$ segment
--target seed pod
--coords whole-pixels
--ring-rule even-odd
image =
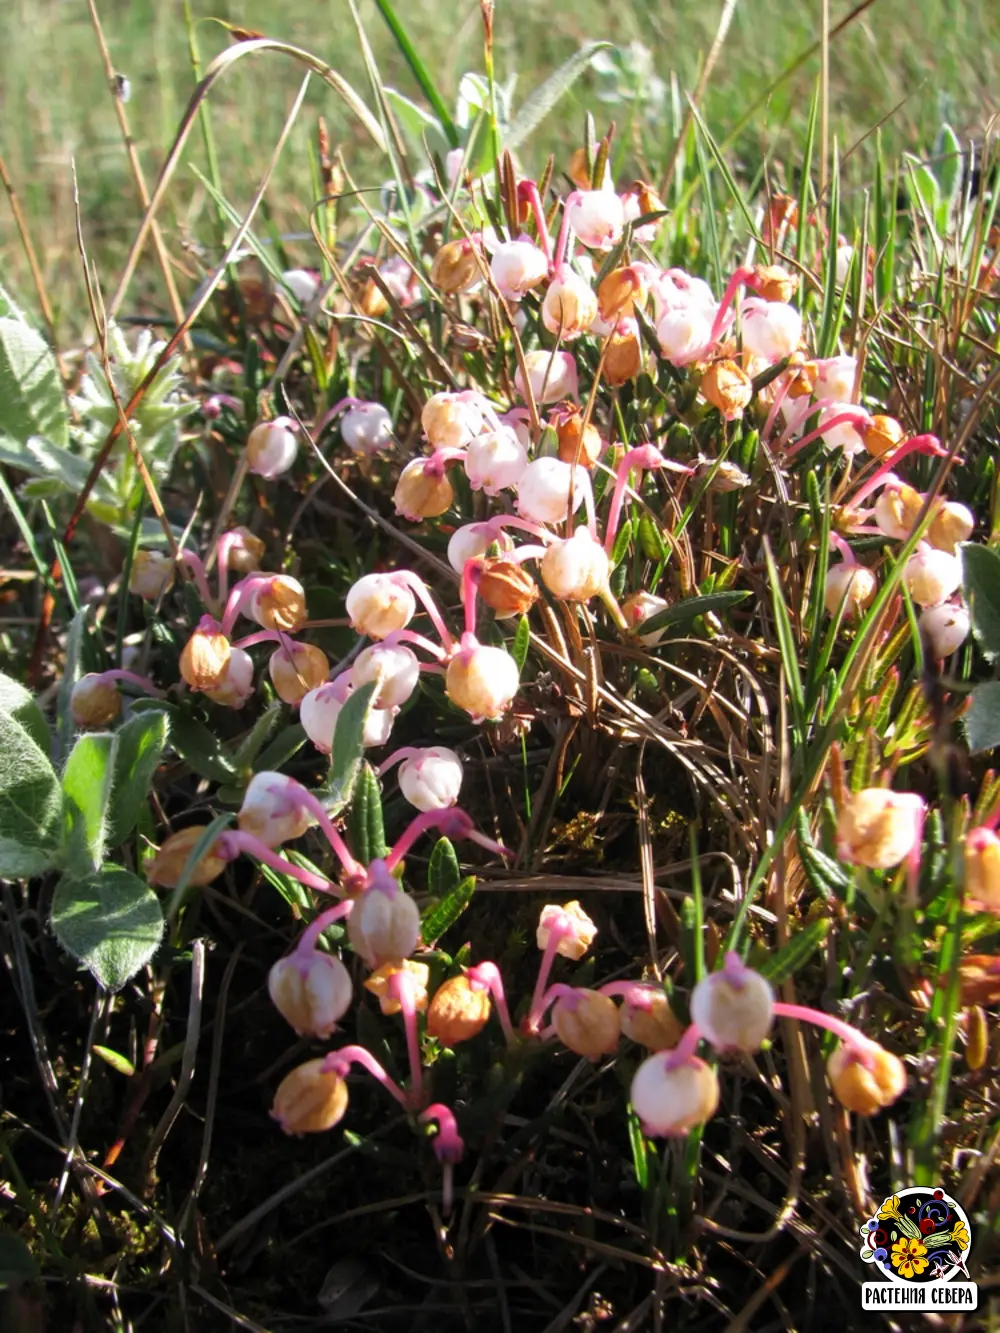
[[[458,975],[447,979],[439,988],[431,1000],[427,1013],[427,1032],[449,1048],[476,1037],[487,1023],[491,1010],[491,1000],[488,988],[474,986],[466,975]]]
[[[598,462],[605,449],[605,444],[596,427],[590,422],[583,430],[583,413],[579,410],[568,406],[553,413],[551,420],[555,427],[558,441],[558,458],[565,463],[591,468]]]
[[[611,997],[595,990],[581,988],[559,997],[553,1008],[552,1018],[557,1034],[564,1045],[575,1053],[592,1060],[614,1052],[618,1046],[620,1035],[619,1008]]]
[[[175,888],[179,882],[191,853],[205,832],[208,825],[193,825],[185,828],[167,837],[151,861],[147,863],[145,870],[147,880],[151,884],[166,888]],[[212,844],[195,865],[188,880],[189,887],[201,887],[214,881],[225,868],[227,861],[215,853],[216,844]]]
[[[199,628],[191,636],[182,650],[179,661],[180,675],[192,690],[203,691],[218,689],[224,682],[232,650],[230,640],[217,629]]]
[[[247,615],[264,629],[292,634],[302,629],[308,618],[304,588],[295,578],[281,574],[275,574],[265,583],[256,588],[246,607]]]
[[[906,433],[901,424],[893,417],[877,414],[872,417],[868,426],[862,431],[861,435],[866,451],[874,457],[880,458],[901,444],[906,437]]]
[[[421,458],[413,460],[405,466],[400,475],[393,496],[396,512],[403,517],[414,522],[427,518],[439,517],[449,509],[454,501],[454,491],[446,472],[431,460]]]
[[[107,679],[103,673],[86,673],[74,684],[70,697],[70,708],[74,722],[79,727],[90,727],[97,728],[106,726],[120,716],[122,709],[121,697],[113,680]]]
[[[467,291],[482,279],[473,243],[465,238],[459,238],[446,243],[438,249],[431,266],[431,282],[446,295],[454,295]]]
[[[478,591],[483,601],[502,618],[526,614],[538,599],[539,593],[535,581],[523,565],[499,556],[482,560]]]
[[[863,1116],[870,1116],[894,1102],[906,1089],[907,1079],[905,1067],[899,1058],[874,1043],[862,1054],[853,1046],[841,1042],[827,1061],[827,1073],[834,1096],[846,1109]]]
[[[271,1112],[272,1117],[277,1120],[286,1134],[293,1135],[324,1131],[334,1127],[344,1116],[348,1103],[347,1083],[339,1075],[324,1070],[324,1059],[318,1058],[306,1062],[291,1071],[282,1081],[277,1090]]]
[[[137,550],[134,555],[129,581],[129,591],[148,601],[155,601],[169,588],[173,581],[174,573],[174,561],[163,552],[152,550]]]
[[[294,706],[300,704],[305,695],[322,684],[328,677],[330,669],[329,661],[324,653],[314,645],[289,642],[287,646],[280,647],[269,657],[268,670],[276,691],[283,702]]]
[[[636,321],[629,319],[621,319],[611,336],[606,347],[604,364],[604,378],[610,386],[619,386],[634,378],[643,370],[643,350]]]
[[[632,316],[636,303],[643,305],[647,294],[647,286],[642,272],[634,266],[628,265],[613,270],[607,274],[598,287],[597,296],[598,313],[605,323],[612,324],[627,316]]]
[[[711,363],[703,376],[699,388],[706,401],[718,410],[726,422],[740,419],[753,397],[753,387],[751,378],[738,364],[730,359]]]
[[[795,295],[798,285],[798,279],[781,265],[757,265],[754,270],[753,289],[766,301],[787,304]]]

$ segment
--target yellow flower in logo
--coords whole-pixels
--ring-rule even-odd
[[[893,1244],[891,1258],[892,1266],[897,1269],[900,1276],[909,1279],[922,1273],[927,1267],[929,1262],[925,1257],[928,1249],[918,1241],[910,1238],[904,1238]]]
[[[900,1201],[898,1196],[893,1196],[884,1202],[878,1212],[877,1216],[879,1220],[899,1219],[900,1213],[899,1214]]]
[[[970,1234],[964,1223],[959,1222],[955,1227],[951,1234],[951,1238],[961,1252],[965,1250],[970,1246]]]

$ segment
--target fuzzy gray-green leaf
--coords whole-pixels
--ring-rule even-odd
[[[52,906],[52,926],[61,947],[85,965],[103,988],[113,992],[120,990],[154,955],[162,937],[164,928],[163,912],[156,894],[144,881],[122,867],[107,864],[101,871],[85,877],[63,879],[57,887]]]
[[[0,877],[27,878],[42,872],[58,861],[62,845],[63,798],[58,779],[47,756],[26,729],[10,715],[0,711]]]

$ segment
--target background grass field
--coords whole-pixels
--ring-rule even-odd
[[[134,229],[138,208],[85,0],[10,0],[0,8],[0,146],[25,208],[60,324],[77,334],[85,307],[73,223],[71,160],[76,161],[86,242],[98,269],[108,282]],[[943,118],[963,136],[980,137],[987,128],[1000,86],[1000,6],[952,0],[875,0],[837,35],[831,50],[831,128],[844,153],[860,143],[844,174],[847,189],[865,180],[866,135],[882,121],[886,149],[930,153]],[[518,2],[497,5],[498,72],[503,79],[516,72],[520,100],[586,39],[645,45],[656,75],[666,84],[664,104],[649,108],[643,135],[652,161],[669,150],[671,80],[675,76],[678,97],[694,85],[722,7],[683,0],[670,4],[624,0],[617,4]],[[818,49],[778,86],[748,121],[747,114],[775,82],[819,41],[820,0],[777,5],[768,0],[740,2],[703,105],[708,123],[720,140],[736,132],[733,158],[753,163],[766,154],[778,164],[801,131],[819,64]],[[193,86],[184,0],[105,0],[99,9],[115,66],[132,84],[128,113],[148,177],[155,176]],[[246,200],[285,114],[299,76],[288,62],[266,57],[240,63],[218,88],[211,105],[224,185],[233,201]],[[226,31],[208,16],[302,45],[328,61],[365,92],[365,76],[349,11],[340,0],[189,0],[203,64],[227,44]],[[453,96],[463,72],[481,66],[479,4],[411,0],[401,9],[412,38],[441,87]],[[312,118],[301,118],[268,198],[273,215],[283,228],[302,226]],[[585,106],[601,113],[601,78],[590,74],[534,138],[539,151],[579,142]],[[174,232],[194,244],[207,220],[205,194],[184,164],[162,216]],[[361,10],[386,82],[413,95],[412,80],[373,4]],[[6,205],[0,207],[0,271],[4,282],[30,301],[27,271]],[[336,97],[316,83],[309,96],[356,163],[358,149]],[[627,122],[630,108],[620,101],[603,108],[621,125]],[[833,29],[856,8],[834,2],[829,19]],[[202,161],[200,144],[193,140],[186,161]]]

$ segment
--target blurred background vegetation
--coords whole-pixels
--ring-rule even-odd
[[[86,243],[103,281],[110,286],[140,214],[85,0],[6,0],[0,7],[0,147],[23,204],[61,329],[79,333],[86,309],[75,238],[70,163],[76,161]],[[879,123],[890,156],[904,148],[930,155],[943,119],[963,137],[981,138],[997,105],[1000,82],[1000,5],[966,0],[877,0],[859,7],[832,2],[831,28],[851,17],[831,49],[831,131],[847,158],[846,188],[871,179],[871,132]],[[585,40],[606,38],[624,49],[616,70],[589,72],[535,139],[539,151],[572,147],[581,140],[584,107],[615,120],[657,166],[669,153],[675,108],[694,86],[719,20],[722,5],[698,0],[553,3],[549,0],[498,0],[496,21],[499,77],[518,76],[515,104]],[[153,179],[194,85],[189,40],[192,33],[204,65],[229,42],[226,29],[213,18],[306,47],[328,61],[367,96],[366,78],[348,5],[337,0],[103,0],[99,7],[114,65],[132,85],[127,111],[148,178]],[[784,181],[783,155],[794,162],[819,64],[820,0],[741,0],[702,106],[717,138],[734,136],[727,155],[751,173],[767,158],[779,189]],[[239,208],[249,199],[301,75],[290,61],[267,55],[239,62],[213,93],[211,110],[225,192]],[[452,97],[465,70],[481,70],[482,34],[478,0],[408,0],[398,11],[439,85]],[[196,244],[209,238],[212,205],[188,164],[204,165],[204,146],[195,134],[161,216],[175,256],[197,277]],[[270,217],[284,231],[303,229],[312,191],[310,152],[315,116],[300,118],[268,198]],[[334,94],[314,80],[310,105],[327,116],[334,142],[341,142],[360,183],[378,183],[365,175],[364,149]],[[361,12],[385,81],[417,98],[412,79],[373,3],[362,3]],[[0,280],[31,307],[33,294],[6,200],[0,203]]]

